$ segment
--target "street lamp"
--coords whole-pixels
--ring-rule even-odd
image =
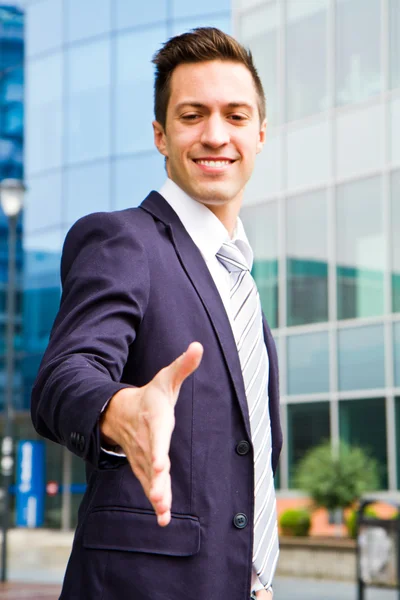
[[[18,217],[22,209],[25,187],[22,181],[15,179],[5,179],[0,182],[0,202],[4,213],[8,218],[8,269],[6,339],[6,389],[4,407],[4,416],[5,420],[4,433],[1,450],[1,470],[4,486],[4,510],[2,528],[1,582],[7,581],[7,536],[9,525],[10,497],[9,490],[12,480],[14,462],[13,455],[13,397],[14,375],[14,330],[16,295],[16,250]]]

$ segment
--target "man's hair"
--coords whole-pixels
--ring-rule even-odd
[[[167,110],[171,92],[171,79],[174,69],[181,64],[196,63],[217,60],[230,61],[242,64],[250,71],[258,96],[258,105],[260,120],[263,121],[266,115],[266,103],[264,91],[260,78],[254,65],[251,52],[229,35],[216,28],[210,27],[199,27],[181,35],[170,38],[154,56],[152,61],[156,66],[154,93],[154,110],[156,119],[165,129]]]

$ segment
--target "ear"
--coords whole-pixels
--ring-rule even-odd
[[[257,142],[256,151],[257,155],[262,150],[266,140],[267,119],[264,119],[264,120],[261,125],[259,133],[259,138]]]
[[[155,145],[160,153],[167,157],[168,157],[167,146],[166,135],[163,126],[157,121],[153,121],[152,123],[154,135],[154,141]]]

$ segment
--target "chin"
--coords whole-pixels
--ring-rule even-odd
[[[231,201],[238,196],[238,191],[235,190],[222,189],[217,186],[215,186],[204,189],[205,188],[193,190],[194,196],[196,200],[206,205],[222,205],[227,203]]]

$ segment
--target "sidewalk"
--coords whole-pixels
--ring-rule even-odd
[[[0,584],[0,600],[57,600],[59,596],[61,588],[60,585],[56,586],[47,585],[32,585],[11,583],[9,584]]]

